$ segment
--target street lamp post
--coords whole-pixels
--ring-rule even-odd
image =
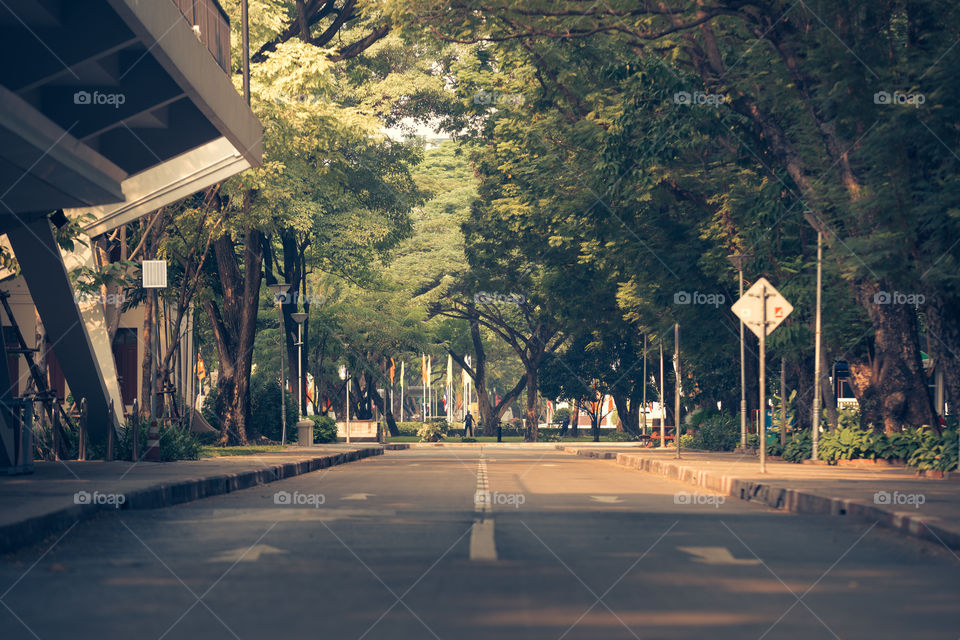
[[[298,340],[296,345],[298,348],[298,419],[302,416],[303,401],[302,392],[303,394],[302,349],[303,344],[302,335],[302,327],[304,322],[307,318],[309,314],[302,312],[296,312],[291,314],[292,319],[297,322],[298,328]]]
[[[346,393],[345,418],[345,428],[346,442],[350,444],[349,404],[349,390],[350,382],[348,378],[346,367],[341,365],[339,369],[339,373],[341,380],[345,381]]]
[[[641,410],[642,424],[642,433],[645,437],[647,434],[647,417],[646,413],[647,407],[647,361],[647,335],[645,331],[643,338],[643,354],[642,377],[643,381],[642,396],[642,406]]]
[[[741,389],[740,417],[741,429],[741,447],[746,448],[747,430],[746,374],[745,367],[745,343],[744,324],[742,319],[740,319],[739,325],[740,337],[740,367]],[[739,298],[743,297],[744,292],[743,267],[746,260],[753,257],[748,254],[734,254],[727,257],[738,271],[739,291]]]
[[[817,264],[816,287],[815,334],[814,383],[814,395],[812,417],[812,431],[811,435],[812,445],[812,460],[818,460],[818,446],[821,417],[822,394],[821,385],[821,321],[822,299],[822,256],[823,226],[811,212],[805,212],[804,216],[807,221],[817,232]]]
[[[290,285],[286,283],[275,283],[267,286],[271,291],[280,310],[280,323],[281,331],[280,354],[280,371],[281,401],[281,444],[286,446],[286,416],[285,393],[285,375],[284,354],[286,343],[286,338],[282,307],[285,297],[289,291]]]

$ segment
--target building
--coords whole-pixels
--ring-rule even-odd
[[[0,42],[4,63],[0,68],[0,230],[22,269],[22,278],[50,344],[55,378],[61,375],[75,396],[87,399],[91,439],[101,439],[118,423],[122,401],[112,346],[105,331],[102,305],[78,303],[67,275],[67,264],[94,264],[91,250],[78,245],[76,252],[62,254],[55,238],[54,226],[81,215],[86,233],[94,237],[260,163],[262,127],[231,81],[229,18],[214,0],[7,0],[0,5]],[[11,371],[0,366],[0,464],[10,466],[16,448]]]

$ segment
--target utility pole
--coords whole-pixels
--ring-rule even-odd
[[[818,229],[817,244],[817,267],[816,290],[815,330],[814,401],[812,420],[812,460],[818,460],[819,433],[821,418],[822,392],[821,385],[821,369],[822,365],[821,354],[821,325],[822,281],[822,233]]]
[[[746,448],[747,432],[747,412],[746,389],[745,343],[744,323],[742,317],[739,322],[740,340],[740,369],[741,395],[740,412],[741,434],[741,447]],[[747,254],[736,254],[727,256],[738,271],[739,295],[738,299],[743,297],[744,291],[743,267],[745,261],[753,256]]]
[[[786,441],[786,431],[787,427],[786,418],[786,405],[787,401],[786,392],[786,384],[785,377],[786,373],[785,358],[781,358],[780,387],[781,394],[780,411],[781,425],[780,438],[781,448],[785,447]]]
[[[643,381],[642,396],[641,419],[642,417],[642,434],[647,436],[647,417],[646,413],[647,407],[647,335],[646,331],[643,335],[643,364],[642,369],[643,373],[642,377]]]
[[[675,396],[674,400],[675,416],[675,436],[676,458],[680,458],[680,450],[681,418],[680,414],[681,408],[681,393],[680,389],[681,385],[681,370],[679,340],[680,340],[679,327],[679,323],[675,323],[674,331],[675,343],[675,352],[674,356],[675,368]]]
[[[766,454],[765,429],[766,403],[765,374],[765,359],[767,316],[767,295],[765,283],[760,289],[761,313],[761,320],[759,336],[759,421],[758,433],[759,437],[760,473],[765,473]]]
[[[660,430],[661,448],[665,448],[665,423],[666,419],[665,398],[664,363],[662,335],[659,341],[660,386],[659,401],[661,412],[661,421]]]

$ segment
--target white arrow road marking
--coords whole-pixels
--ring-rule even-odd
[[[622,499],[618,496],[602,496],[590,495],[591,500],[602,503],[608,503],[610,504],[622,502]]]
[[[748,559],[736,559],[726,547],[715,546],[717,547],[677,547],[677,549],[693,556],[692,561],[706,564],[725,565],[756,565],[761,564],[761,560],[756,558]]]
[[[492,510],[491,497],[489,490],[486,461],[482,455],[478,464],[476,489],[474,496],[474,505],[475,515],[470,538],[469,556],[471,561],[494,561],[498,559],[496,550],[494,530],[494,521],[491,515]]]
[[[287,551],[264,544],[259,544],[252,547],[243,547],[227,551],[209,560],[208,562],[257,562],[262,554],[286,554]]]
[[[353,493],[355,494],[350,494],[341,498],[341,500],[367,500],[368,497],[376,495],[377,494],[363,493]]]

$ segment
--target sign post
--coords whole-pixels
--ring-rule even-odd
[[[759,423],[758,434],[759,438],[760,472],[765,474],[766,442],[766,411],[765,360],[766,336],[773,332],[793,310],[792,305],[762,276],[730,309],[759,339]]]

